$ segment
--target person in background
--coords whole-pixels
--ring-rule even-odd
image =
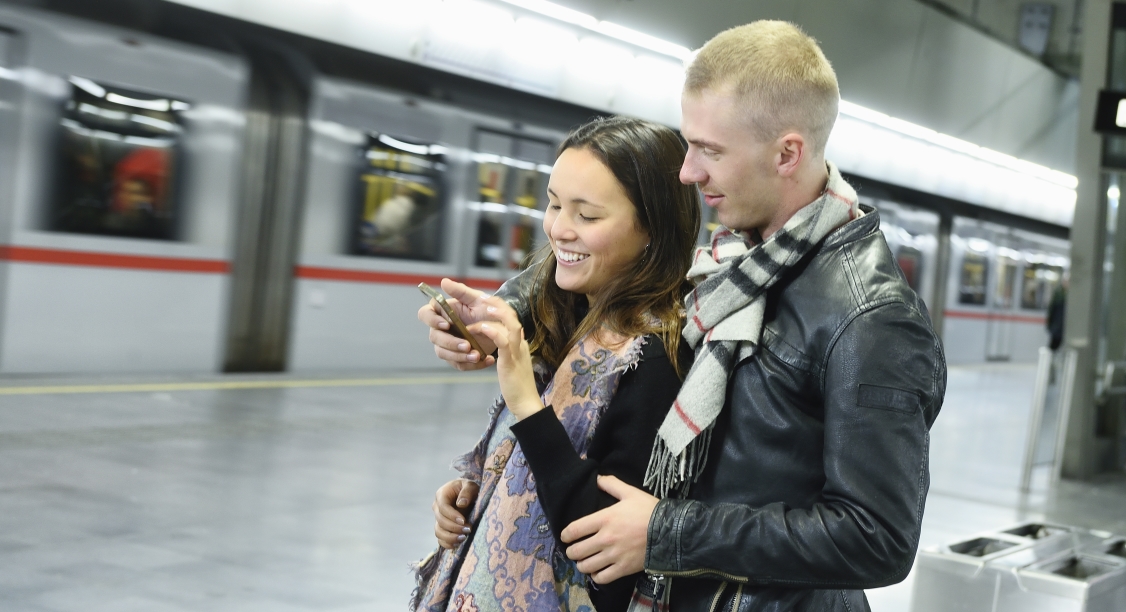
[[[1050,299],[1046,321],[1046,327],[1050,337],[1049,347],[1053,352],[1058,350],[1062,343],[1064,335],[1064,328],[1066,313],[1066,304],[1068,284],[1068,280],[1065,275],[1059,285],[1054,289]]]
[[[548,206],[542,224],[550,250],[527,273],[536,289],[528,301],[531,316],[525,325],[507,303],[446,279],[442,288],[457,298],[464,317],[478,321],[472,329],[497,347],[496,363],[503,400],[492,409],[490,423],[476,448],[454,464],[463,477],[439,488],[433,508],[440,550],[420,564],[413,609],[429,611],[625,612],[638,576],[626,574],[595,587],[562,552],[559,535],[567,524],[616,502],[597,487],[597,477],[608,474],[640,488],[659,426],[671,406],[692,356],[679,334],[684,322],[681,301],[690,287],[684,279],[701,222],[696,192],[676,179],[685,148],[675,133],[666,127],[630,118],[596,120],[574,130],[562,145],[548,184]],[[434,304],[426,305],[419,316],[439,315]]]
[[[901,582],[913,565],[928,486],[928,433],[941,407],[947,378],[944,355],[923,303],[904,281],[879,228],[878,212],[859,205],[854,191],[824,154],[840,101],[836,76],[816,42],[791,23],[759,21],[722,32],[707,43],[688,66],[682,101],[682,134],[689,144],[679,178],[697,187],[722,224],[713,232],[709,248],[698,250],[689,273],[696,287],[686,300],[688,322],[682,336],[695,349],[695,361],[657,437],[646,477],[651,493],[607,476],[598,485],[620,502],[570,524],[561,534],[569,556],[600,585],[644,569],[648,578],[640,583],[631,610],[709,611],[790,610],[857,612],[870,609],[862,590]],[[443,330],[434,317],[426,317],[437,355],[461,369],[476,369],[492,362]],[[534,287],[519,276],[497,292],[524,314]]]

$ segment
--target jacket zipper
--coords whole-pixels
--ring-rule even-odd
[[[661,571],[660,574],[651,574],[655,576],[678,577],[696,577],[708,575],[718,576],[727,581],[741,583],[749,583],[749,578],[711,569],[698,569],[687,571]]]
[[[732,600],[731,608],[731,612],[738,612],[739,604],[744,586],[745,585],[739,582],[738,587]]]
[[[721,599],[722,595],[728,585],[727,581],[722,582],[713,598],[712,602],[709,608],[709,612],[716,612],[717,606]]]

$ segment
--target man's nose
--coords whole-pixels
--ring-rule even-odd
[[[702,183],[706,178],[706,174],[697,166],[689,154],[685,159],[679,174],[679,180],[684,184]]]

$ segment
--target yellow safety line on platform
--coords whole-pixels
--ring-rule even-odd
[[[442,384],[459,383],[466,384],[496,382],[495,375],[487,377],[468,375],[449,375],[445,376],[383,378],[304,380],[258,380],[156,383],[120,384],[0,387],[0,395],[76,394],[91,393],[123,393],[222,390],[291,388],[383,386],[417,384]]]

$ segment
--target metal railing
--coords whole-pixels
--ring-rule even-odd
[[[1033,469],[1037,464],[1036,459],[1038,442],[1043,425],[1051,377],[1052,363],[1056,356],[1049,348],[1040,348],[1035,387],[1021,474],[1021,490],[1027,493],[1030,489]],[[1062,472],[1063,460],[1063,451],[1067,434],[1067,426],[1071,411],[1072,395],[1075,381],[1078,353],[1075,349],[1067,348],[1062,350],[1062,366],[1060,370],[1057,404],[1058,405],[1056,435],[1053,443],[1051,481],[1053,485],[1059,481]]]

